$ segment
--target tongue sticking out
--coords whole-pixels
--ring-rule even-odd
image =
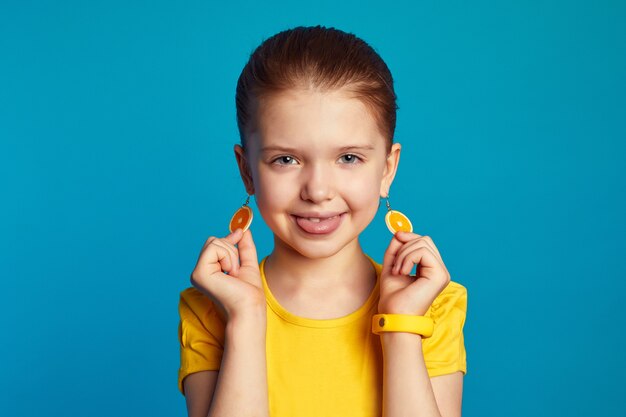
[[[296,217],[296,222],[305,232],[313,234],[326,234],[331,233],[338,228],[340,224],[343,217],[342,215],[338,215],[333,217],[327,218],[310,218]]]

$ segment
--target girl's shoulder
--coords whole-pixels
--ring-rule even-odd
[[[452,309],[461,310],[464,314],[467,309],[467,290],[465,286],[455,281],[450,281],[440,294],[436,297],[431,306],[431,311],[433,318],[441,317],[448,314]]]
[[[206,302],[211,302],[211,300],[203,293],[194,287],[189,287],[180,292],[180,302],[185,302],[191,305],[195,305],[200,304],[201,306],[205,306]]]
[[[467,289],[458,282],[450,281],[434,301],[427,314],[433,318],[434,324],[434,330],[431,336],[423,340],[423,353],[429,376],[432,377],[461,371],[463,375],[467,373],[467,364],[463,330],[466,318],[467,302]]]
[[[451,280],[438,297],[444,296],[461,295],[467,295],[467,290],[465,286],[460,283],[456,281]]]
[[[182,320],[197,320],[204,324],[215,322],[215,319],[219,317],[216,307],[211,299],[195,287],[189,287],[180,292],[179,305],[178,307],[180,316]]]

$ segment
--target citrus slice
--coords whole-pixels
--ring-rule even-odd
[[[249,227],[252,221],[253,215],[252,210],[247,206],[243,206],[237,210],[231,219],[229,226],[229,230],[231,233],[238,228],[240,228],[245,232]]]
[[[412,225],[410,221],[407,216],[402,213],[398,211],[393,210],[389,210],[385,217],[385,221],[387,226],[391,233],[395,235],[396,231],[412,232],[413,230]]]

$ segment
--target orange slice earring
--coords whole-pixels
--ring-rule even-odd
[[[250,196],[249,194],[245,203],[235,212],[230,221],[229,226],[229,230],[231,233],[238,228],[241,228],[245,232],[249,227],[252,221],[253,217],[253,213],[250,207],[248,207]]]
[[[391,233],[395,235],[396,232],[400,231],[409,232],[413,231],[412,225],[410,221],[407,216],[400,212],[395,210],[392,210],[389,201],[389,196],[387,196],[386,199],[387,212],[385,216],[385,221],[387,226]]]

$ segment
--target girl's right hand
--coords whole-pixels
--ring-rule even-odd
[[[265,308],[265,295],[261,278],[256,250],[250,229],[243,233],[241,229],[236,229],[235,231],[223,238],[209,237],[203,247],[194,270],[191,275],[191,284],[210,298],[218,308],[223,319],[229,320],[238,315],[258,312],[260,308]]]

